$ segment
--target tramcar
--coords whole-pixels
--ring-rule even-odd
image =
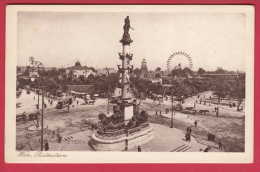
[[[62,109],[67,107],[68,109],[69,107],[73,102],[73,97],[72,96],[68,96],[66,97],[60,98],[57,103],[56,108],[57,109]]]

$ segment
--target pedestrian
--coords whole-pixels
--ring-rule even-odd
[[[187,127],[185,137],[186,141],[191,141],[191,131],[192,133],[191,127]]]
[[[186,133],[191,133],[192,132],[191,127],[187,127],[186,131],[188,132]]]
[[[77,99],[77,104],[78,106],[79,102]]]
[[[44,146],[45,147],[45,151],[48,151],[49,149],[49,144],[47,139]]]
[[[141,152],[141,147],[142,146],[138,145],[138,152]]]
[[[187,138],[189,137],[187,132],[186,131],[185,137],[185,141],[186,141],[190,140]]]
[[[189,128],[189,132],[191,135],[192,130],[190,126]]]
[[[58,143],[61,143],[62,139],[61,135],[58,133],[57,134],[57,139]]]
[[[185,136],[185,140],[190,142],[191,140],[191,134],[188,132],[186,132]]]
[[[129,150],[128,149],[128,139],[126,139],[125,142],[125,151]]]
[[[218,146],[219,146],[219,150],[223,150],[223,145],[221,141],[219,141]]]
[[[216,111],[216,116],[218,119],[219,115],[219,108],[217,106]]]
[[[194,126],[197,127],[197,120],[194,121]]]

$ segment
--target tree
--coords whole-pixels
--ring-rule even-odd
[[[238,100],[237,107],[237,111],[240,111],[240,106],[242,102],[245,97],[245,76],[241,75],[241,76],[236,77],[234,83],[233,85],[232,83],[232,89],[230,95]]]
[[[201,75],[204,74],[206,72],[203,68],[199,68],[197,72],[199,74],[197,75]]]
[[[173,69],[171,72],[171,76],[174,77],[179,77],[183,76],[182,69],[178,68],[177,69]]]
[[[95,87],[95,91],[99,93],[105,93],[113,91],[117,87],[118,83],[119,77],[117,73],[112,73],[107,76],[106,75],[100,76],[95,77],[94,83]]]
[[[214,73],[219,74],[223,74],[227,72],[227,71],[222,68],[223,67],[218,67]]]
[[[51,94],[55,94],[56,93],[56,89],[57,91],[60,87],[60,84],[58,84],[57,80],[53,78],[45,77],[47,78],[43,78],[41,82],[41,85],[46,87],[44,88],[49,91]]]
[[[137,77],[139,77],[141,73],[141,70],[139,68],[135,68],[133,71],[133,74]]]
[[[187,78],[190,76],[193,76],[193,72],[190,68],[186,67],[182,70],[183,75]]]
[[[218,78],[220,79],[216,79],[213,86],[212,87],[212,88],[214,92],[214,94],[218,96],[218,103],[220,103],[221,99],[227,97],[225,96],[230,95],[230,93],[232,85],[230,82],[222,78]]]
[[[185,87],[184,82],[173,81],[172,84],[171,90],[171,94],[175,96],[179,99],[180,102],[182,102],[182,99],[185,94]]]
[[[90,83],[94,82],[95,78],[96,77],[92,74],[89,74],[87,78],[88,83]]]
[[[160,72],[161,71],[161,67],[157,67],[155,70],[156,72]]]

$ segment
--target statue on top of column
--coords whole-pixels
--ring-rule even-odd
[[[129,16],[127,16],[124,21],[125,22],[123,28],[124,29],[123,38],[119,41],[124,45],[128,45],[134,41],[130,38],[129,29],[132,28],[130,24],[130,21]]]

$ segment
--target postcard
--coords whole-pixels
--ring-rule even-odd
[[[6,11],[6,51],[5,96],[5,162],[10,163],[253,163],[254,88],[254,7],[249,5],[104,5],[8,5]]]

